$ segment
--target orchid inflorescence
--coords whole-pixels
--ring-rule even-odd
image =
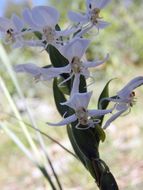
[[[11,43],[15,47],[33,46],[47,48],[48,44],[55,46],[58,50],[69,62],[65,66],[57,67],[52,66],[48,68],[42,67],[42,68],[32,63],[22,64],[15,67],[15,72],[25,72],[31,74],[37,81],[44,80],[49,80],[59,76],[66,73],[69,74],[69,78],[65,79],[61,85],[68,80],[74,77],[74,80],[69,101],[75,101],[79,96],[79,102],[81,95],[79,91],[79,86],[80,76],[83,75],[86,79],[90,77],[90,74],[88,68],[95,67],[104,64],[109,58],[109,54],[102,60],[87,61],[84,56],[88,47],[90,43],[90,40],[88,40],[83,37],[85,33],[89,32],[92,28],[96,28],[98,31],[104,28],[110,24],[104,21],[103,21],[101,16],[99,16],[100,12],[111,0],[104,0],[100,1],[96,0],[86,0],[86,7],[87,11],[83,14],[70,11],[68,14],[70,20],[74,22],[73,26],[64,30],[57,30],[58,23],[60,15],[58,11],[55,8],[47,6],[37,6],[31,9],[26,8],[23,12],[23,20],[17,16],[18,15],[13,14],[11,19],[4,18],[0,17],[0,30],[5,41],[5,43]],[[132,96],[132,92],[131,90],[129,94],[125,92],[128,91],[128,85],[124,88],[125,94],[124,96],[124,92],[121,98],[118,94],[115,98],[106,98],[106,100],[111,101],[115,103],[114,109],[108,110],[98,110],[101,112],[94,112],[95,116],[104,115],[110,113],[117,109],[117,113],[113,114],[103,127],[106,128],[114,120],[118,117],[129,108],[132,107],[132,103],[130,103],[130,98],[126,96]],[[143,83],[143,77],[137,78],[133,80],[128,84],[135,87],[132,90],[137,87]],[[24,37],[30,33],[34,34],[38,31],[41,36],[41,39],[25,39]],[[66,118],[61,122],[54,125],[57,126],[63,123],[63,125],[69,124],[72,120]],[[85,94],[84,99],[80,104],[81,108],[82,103],[88,101],[88,95]],[[94,123],[92,126],[90,123],[89,127],[94,127]],[[76,106],[72,108],[77,110]],[[80,121],[79,117],[76,118]],[[66,40],[62,40],[66,38]]]
[[[109,98],[108,87],[110,81],[106,84],[98,100],[98,109],[91,110],[87,108],[93,93],[87,91],[86,79],[92,77],[90,73],[89,69],[93,67],[97,67],[104,64],[109,58],[109,52],[103,60],[97,59],[90,61],[87,60],[85,55],[86,51],[90,44],[90,40],[85,39],[85,34],[90,32],[92,30],[97,30],[96,34],[99,34],[100,30],[106,28],[109,24],[108,22],[104,21],[101,15],[101,11],[109,4],[111,0],[86,0],[86,13],[77,13],[70,10],[68,14],[69,19],[73,22],[72,26],[62,30],[58,24],[60,16],[59,12],[54,7],[44,6],[37,6],[31,9],[27,8],[22,12],[23,19],[14,14],[12,15],[11,19],[0,17],[0,30],[2,38],[6,44],[12,44],[12,46],[16,48],[28,46],[39,47],[48,52],[51,60],[51,65],[40,67],[35,64],[31,63],[17,65],[13,68],[17,72],[25,72],[33,76],[36,81],[44,81],[54,79],[53,85],[55,102],[58,110],[63,117],[63,120],[57,123],[52,123],[48,122],[46,123],[52,126],[58,126],[71,125],[73,130],[75,129],[79,131],[83,130],[87,132],[91,129],[93,130],[100,127],[100,134],[102,129],[106,129],[112,122],[124,113],[130,110],[135,102],[135,89],[143,84],[143,76],[136,77],[132,80],[113,96]],[[103,121],[104,115],[109,115],[109,119],[102,125]],[[68,93],[64,93],[62,89],[63,87],[67,87]],[[106,109],[110,103],[114,105],[110,109]],[[69,96],[68,101],[66,98],[68,94]],[[87,157],[86,153],[83,151]]]

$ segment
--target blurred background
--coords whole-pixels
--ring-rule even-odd
[[[38,48],[30,48],[14,49],[0,42],[0,122],[1,126],[0,131],[0,137],[1,141],[0,146],[0,190],[24,190],[28,188],[30,190],[41,190],[50,189],[46,181],[39,170],[23,153],[13,141],[12,132],[21,140],[27,149],[31,149],[30,148],[22,128],[28,126],[24,122],[31,124],[30,118],[32,118],[41,131],[45,132],[72,151],[66,132],[66,127],[58,128],[50,127],[45,124],[46,121],[59,121],[61,118],[56,110],[52,95],[52,87],[51,82],[43,82],[35,83],[32,78],[24,74],[15,74],[12,69],[13,65],[32,62],[40,66],[50,64],[49,58],[46,52],[42,51]],[[105,30],[100,31],[100,35],[96,36],[94,30],[86,36],[91,39],[92,43],[89,48],[87,54],[88,59],[92,60],[98,57],[102,58],[108,53],[110,53],[110,58],[108,62],[101,67],[92,70],[92,75],[96,80],[94,84],[88,88],[94,91],[94,95],[89,107],[94,109],[97,105],[97,99],[106,83],[112,78],[117,78],[110,83],[110,95],[114,95],[120,88],[133,78],[139,75],[143,75],[143,4],[142,0],[112,0],[108,7],[101,13],[105,20],[111,23]],[[136,90],[137,102],[130,113],[117,119],[106,131],[106,141],[100,145],[101,158],[106,162],[115,176],[121,190],[142,190],[143,182],[143,153],[142,149],[143,145],[143,87]],[[43,138],[49,155],[61,182],[64,190],[92,190],[96,188],[93,180],[81,164],[81,163],[64,150],[58,145],[43,135]],[[13,11],[20,16],[24,7],[32,7],[36,5],[51,5],[56,7],[61,13],[60,26],[64,28],[70,24],[67,17],[67,11],[71,10],[78,11],[85,11],[85,5],[83,0],[70,1],[64,0],[0,0],[0,16],[11,17]],[[38,150],[37,154],[42,155],[34,129],[27,128],[31,135],[34,142],[33,149]],[[30,109],[30,115],[28,112]]]

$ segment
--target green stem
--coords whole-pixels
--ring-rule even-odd
[[[50,184],[53,190],[57,190],[53,182],[52,181],[50,176],[45,168],[39,165],[37,165],[40,170],[43,174]]]

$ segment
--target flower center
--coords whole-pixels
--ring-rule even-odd
[[[77,110],[76,111],[76,115],[80,124],[83,125],[87,125],[88,123],[88,116],[87,112],[85,108],[82,107]]]
[[[50,27],[44,27],[43,29],[44,41],[45,39],[48,43],[52,43],[55,39],[55,30]]]
[[[129,96],[129,105],[132,107],[135,103],[135,93],[136,92],[132,91]]]
[[[8,42],[14,42],[15,38],[14,37],[14,30],[11,28],[9,28],[6,32],[6,37],[5,41]]]
[[[73,57],[72,62],[71,60],[72,69],[74,73],[80,73],[82,65],[82,62],[81,62],[79,57]]]
[[[98,19],[101,19],[103,17],[100,17],[99,13],[100,15],[100,9],[98,8],[93,8],[95,9],[91,10],[91,15],[90,19],[93,24],[97,24],[98,23]]]

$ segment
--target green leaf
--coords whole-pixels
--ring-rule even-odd
[[[80,79],[79,90],[80,93],[84,93],[87,92],[86,81],[85,77],[82,75],[80,75]]]
[[[76,130],[75,125],[77,125],[77,121],[76,123],[72,123],[72,131],[77,144],[78,144],[79,147],[83,154],[90,160],[92,159],[90,158],[98,158],[99,156],[98,147],[99,145],[96,139],[95,135],[92,130],[91,128],[85,130],[77,129]],[[83,126],[81,125],[78,127],[83,128],[87,126]]]
[[[73,131],[71,127],[72,126],[67,126],[67,131],[70,141],[75,152],[79,159],[87,170],[88,170],[94,179],[96,178],[96,176],[91,160],[88,159],[84,154],[77,143],[77,142],[74,136]]]
[[[67,106],[65,105],[63,105],[59,104],[66,101],[66,99],[64,95],[61,91],[58,86],[57,79],[56,77],[53,82],[53,88],[54,98],[57,109],[62,117],[65,113],[68,113],[64,116],[69,116],[69,114],[68,114],[71,109]]]
[[[54,67],[63,67],[67,65],[68,64],[68,60],[57,50],[59,49],[57,49],[53,46],[52,45],[48,45],[48,50],[51,62]]]
[[[100,95],[98,101],[98,109],[106,109],[109,103],[109,100],[105,100],[104,98],[108,98],[109,96],[109,86],[110,82],[114,79],[112,79],[108,81]],[[100,119],[100,125],[101,127],[104,117],[104,115],[99,117],[96,119]]]
[[[86,167],[85,156],[84,155],[79,148],[76,142],[72,131],[71,126],[67,126],[67,131],[70,141],[75,152],[78,157],[85,167]]]
[[[109,86],[110,82],[114,79],[112,79],[108,81],[100,95],[98,101],[98,109],[106,109],[109,103],[110,102],[106,100],[102,101],[103,98],[108,98],[109,96]]]
[[[101,177],[100,188],[102,190],[119,190],[119,189],[114,177],[110,171],[107,171],[103,173]]]

